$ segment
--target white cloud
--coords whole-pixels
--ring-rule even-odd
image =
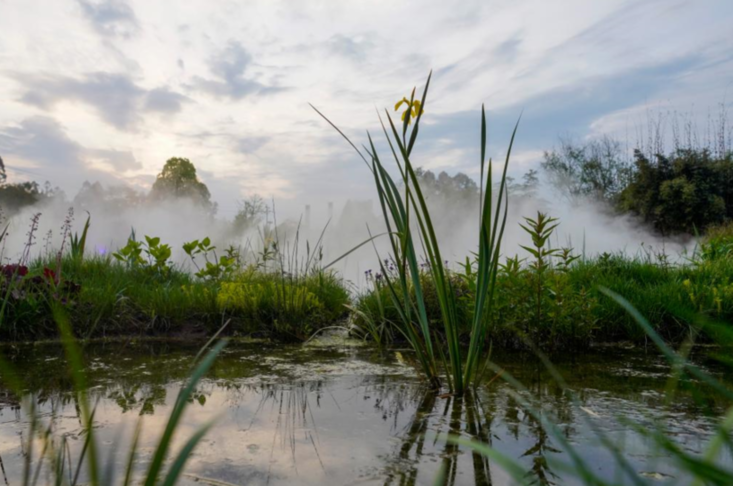
[[[312,102],[357,141],[363,143],[366,128],[378,136],[381,131],[373,108],[388,107],[422,83],[431,67],[435,75],[426,112],[426,129],[419,161],[432,167],[473,172],[476,164],[478,112],[483,101],[489,110],[492,142],[502,149],[505,134],[523,107],[526,113],[517,144],[517,167],[527,168],[558,134],[573,129],[581,136],[604,130],[617,130],[630,115],[661,100],[674,106],[707,108],[727,98],[732,38],[728,35],[733,6],[720,1],[524,0],[515,2],[491,1],[278,1],[218,2],[215,10],[206,1],[83,0],[73,3],[30,0],[4,4],[0,22],[0,98],[7,101],[0,112],[0,132],[7,133],[40,115],[53,120],[83,163],[57,170],[70,185],[77,171],[79,183],[92,172],[142,185],[151,180],[169,156],[188,156],[199,168],[222,206],[233,206],[233,198],[254,192],[286,198],[344,198],[371,191],[368,178],[347,145],[306,104]],[[62,163],[28,151],[21,156],[2,152],[8,165],[47,167]]]

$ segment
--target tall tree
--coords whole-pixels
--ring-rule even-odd
[[[150,193],[150,199],[156,201],[182,199],[189,199],[204,209],[213,213],[216,209],[216,205],[211,202],[211,195],[206,185],[198,179],[194,164],[189,159],[173,157],[167,160],[161,172],[154,183]]]

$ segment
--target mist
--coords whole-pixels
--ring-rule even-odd
[[[144,236],[156,236],[172,247],[174,264],[186,270],[194,268],[181,246],[187,241],[209,237],[220,253],[230,246],[238,249],[244,261],[250,263],[258,261],[267,242],[277,241],[285,271],[297,271],[307,259],[322,266],[338,260],[331,268],[337,270],[357,290],[364,287],[366,270],[379,271],[379,260],[390,258],[390,248],[376,193],[363,193],[351,199],[316,205],[302,204],[302,210],[297,212],[298,201],[289,201],[287,213],[278,214],[277,201],[268,201],[266,212],[254,227],[238,230],[231,219],[214,216],[187,198],[152,202],[144,200],[133,207],[124,207],[99,198],[68,202],[61,195],[27,207],[7,219],[8,231],[3,243],[2,257],[3,263],[16,263],[30,241],[32,257],[55,255],[61,247],[64,223],[72,214],[71,233],[80,233],[89,213],[91,224],[87,240],[87,254],[107,255],[124,246],[133,232],[139,241]],[[559,224],[549,243],[556,248],[574,248],[573,253],[589,259],[606,252],[653,258],[662,253],[672,261],[678,260],[691,249],[691,237],[663,238],[629,215],[620,215],[604,202],[588,198],[570,198],[542,176],[537,187],[532,193],[510,192],[508,217],[502,248],[502,256],[526,258],[529,254],[519,246],[531,244],[529,236],[520,226],[525,217],[534,217],[540,211],[558,219]],[[441,245],[442,256],[454,270],[476,249],[478,239],[478,196],[473,200],[452,200],[445,194],[427,201]],[[40,213],[37,230],[30,237],[31,218]],[[341,259],[345,254],[375,235],[382,235]]]

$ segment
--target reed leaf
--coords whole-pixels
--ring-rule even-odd
[[[385,110],[387,123],[379,116],[380,124],[399,172],[404,193],[402,198],[397,184],[382,162],[371,135],[367,131],[368,145],[364,152],[372,159],[367,164],[372,174],[397,271],[393,276],[379,263],[390,296],[402,322],[399,327],[414,350],[423,371],[432,387],[438,391],[442,385],[439,363],[446,369],[446,383],[453,394],[462,395],[476,378],[478,365],[486,351],[486,344],[490,339],[489,319],[497,273],[501,241],[506,223],[508,200],[506,182],[508,164],[519,121],[514,128],[499,186],[497,203],[494,208],[491,162],[486,168],[486,120],[484,107],[481,116],[481,210],[477,281],[478,292],[466,362],[460,340],[458,311],[459,305],[449,270],[444,265],[439,238],[411,156],[417,141],[432,76],[430,72],[417,105],[414,88],[410,96],[409,108],[402,121],[401,130],[397,127],[390,114]],[[436,291],[443,328],[436,329],[429,319],[421,279],[425,277],[420,268],[415,242],[417,238],[421,244],[422,254],[429,264],[428,275]],[[338,127],[314,107],[315,111],[329,123],[357,152],[363,160],[365,156]],[[440,337],[435,337],[436,331],[442,331]],[[415,119],[410,129],[412,115]],[[414,107],[413,115],[408,111]]]

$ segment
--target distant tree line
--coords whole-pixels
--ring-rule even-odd
[[[127,186],[104,186],[98,182],[85,182],[71,203],[82,209],[101,209],[113,213],[150,204],[165,202],[189,201],[201,210],[213,216],[217,213],[217,204],[212,201],[209,189],[199,178],[195,166],[189,159],[175,157],[167,160],[148,194]],[[4,161],[0,157],[0,209],[5,217],[11,216],[24,208],[56,198],[66,201],[65,195],[57,188],[53,188],[47,181],[43,187],[34,181],[9,182]],[[260,197],[255,195],[241,202],[238,213],[234,216],[234,231],[243,232],[259,223],[268,207]]]
[[[604,137],[580,143],[561,138],[558,148],[545,152],[541,168],[552,184],[571,201],[591,199],[603,202],[620,213],[632,214],[664,235],[704,232],[707,228],[733,220],[733,151],[724,136],[715,147],[676,144],[671,153],[665,154],[660,143],[649,144],[650,150],[635,149],[632,156],[617,139]],[[194,164],[186,158],[171,158],[166,162],[148,194],[123,186],[105,188],[98,182],[85,182],[73,202],[82,208],[103,207],[108,210],[117,211],[163,201],[187,200],[213,216],[218,211],[208,188],[198,177]],[[416,173],[428,204],[447,215],[465,213],[466,209],[477,208],[476,202],[481,189],[472,177],[460,172],[452,176],[443,171],[436,175],[431,170],[417,169]],[[0,157],[0,209],[6,217],[26,207],[54,198],[65,198],[63,192],[47,183],[42,187],[36,182],[8,182],[4,162]],[[260,224],[269,207],[260,196],[254,195],[241,202],[233,223],[234,232],[241,233]],[[539,173],[530,169],[519,184],[510,178],[508,185],[512,197],[535,197],[539,186]],[[460,223],[459,218],[447,218],[447,231],[453,231]]]
[[[618,141],[605,137],[601,139],[578,144],[562,139],[559,149],[545,152],[542,166],[555,186],[572,199],[592,198],[606,202],[618,212],[633,214],[664,235],[701,232],[712,226],[733,220],[733,151],[725,146],[709,147],[677,146],[668,154],[663,153],[659,143],[651,150],[635,149],[631,158],[627,155]]]

